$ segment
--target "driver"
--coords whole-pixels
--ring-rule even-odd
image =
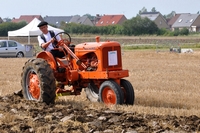
[[[64,52],[60,49],[56,47],[57,42],[61,40],[61,37],[58,35],[57,35],[55,40],[54,36],[58,33],[55,33],[55,31],[49,31],[48,28],[48,23],[44,21],[42,21],[38,24],[37,28],[38,26],[39,28],[42,32],[42,34],[38,36],[38,39],[39,45],[44,51],[48,51],[49,52],[55,57],[63,58],[61,57],[65,56]]]

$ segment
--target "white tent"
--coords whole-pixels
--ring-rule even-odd
[[[9,37],[12,36],[28,36],[28,44],[30,44],[30,36],[37,36],[41,34],[42,34],[42,33],[38,27],[36,26],[42,21],[38,20],[40,19],[34,18],[29,24],[20,29],[13,31],[8,31],[8,39],[9,41]],[[59,32],[64,32],[64,30],[52,27],[53,26],[48,25],[48,30],[52,30],[58,33]]]

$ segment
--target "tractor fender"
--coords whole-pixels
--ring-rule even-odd
[[[57,64],[54,57],[51,53],[46,51],[44,51],[40,52],[39,54],[37,54],[36,58],[40,58],[45,59],[53,70],[56,70],[57,66]]]

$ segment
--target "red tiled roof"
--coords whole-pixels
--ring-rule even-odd
[[[100,20],[96,23],[96,26],[106,26],[111,25],[120,24],[121,20],[122,20],[126,19],[124,15],[106,15],[102,16]]]
[[[12,22],[20,22],[24,21],[28,23],[30,23],[34,18],[38,18],[39,20],[43,21],[43,17],[42,19],[41,15],[21,15],[20,18],[16,19],[13,19]]]

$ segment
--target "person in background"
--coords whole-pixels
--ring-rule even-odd
[[[61,38],[58,34],[55,39],[54,37],[57,33],[54,32],[56,31],[52,31],[48,30],[48,23],[44,21],[42,21],[38,24],[37,28],[38,26],[39,28],[42,32],[42,34],[38,36],[38,39],[39,45],[44,51],[48,51],[49,52],[55,57],[63,58],[61,57],[65,56],[64,52],[56,46],[57,42],[61,40]]]

